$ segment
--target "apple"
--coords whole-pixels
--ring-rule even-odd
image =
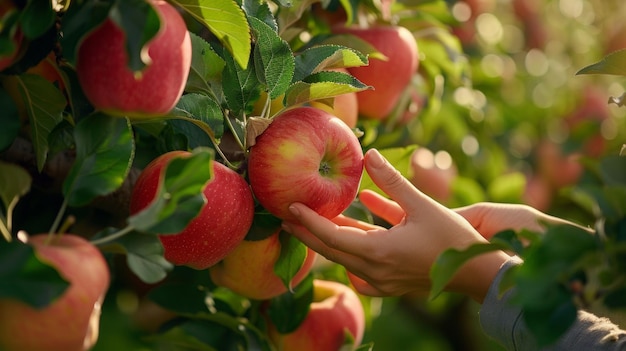
[[[324,217],[333,218],[345,210],[356,197],[363,169],[363,153],[358,139],[350,128],[338,118],[322,110],[311,107],[295,107],[275,116],[267,129],[256,138],[256,143],[250,148],[248,162],[248,175],[253,194],[261,205],[272,214],[286,221],[297,221],[288,208],[291,203],[298,202],[303,203]]]
[[[550,185],[553,189],[557,190],[563,187],[574,185],[580,178],[584,170],[582,165],[579,160],[581,154],[577,153],[566,153],[561,149],[561,145],[552,141],[544,140],[539,145],[536,151],[538,159],[536,167],[538,172]]]
[[[544,3],[536,0],[513,0],[511,5],[514,13],[521,22],[521,26],[524,31],[527,49],[544,49],[548,40],[549,35],[545,20],[542,16],[543,8]]]
[[[355,67],[348,68],[349,73],[364,83],[374,88],[367,90],[356,93],[358,102],[359,113],[365,118],[377,120],[383,120],[391,113],[396,106],[403,92],[409,84],[412,77],[416,72],[419,64],[418,47],[415,38],[409,30],[401,26],[378,25],[367,28],[352,26],[343,27],[339,26],[334,27],[333,33],[344,34],[352,34],[368,42],[389,59],[385,61],[371,58],[367,66]]]
[[[58,299],[42,309],[36,309],[16,300],[0,299],[0,350],[7,351],[76,351],[90,349],[96,342],[98,337],[101,306],[110,282],[110,274],[106,261],[99,250],[82,237],[71,234],[60,234],[47,244],[48,234],[30,236],[28,241],[39,258],[53,266],[70,285]]]
[[[0,54],[0,71],[12,65],[18,54],[23,40],[23,35],[22,31],[18,28],[11,35],[11,40],[13,44],[14,48],[10,53],[4,54]],[[13,2],[14,1],[0,1],[0,19],[4,21],[5,17],[9,15],[11,11],[17,10]]]
[[[254,300],[266,300],[287,292],[287,288],[280,278],[274,272],[274,266],[281,254],[281,244],[278,231],[264,239],[252,241],[244,240],[227,256],[219,263],[210,268],[210,274],[214,283],[227,288],[240,295]],[[310,271],[316,256],[315,252],[307,248],[307,255],[302,266],[291,281],[291,286],[295,287],[305,278]]]
[[[26,73],[39,75],[58,87],[61,91],[65,91],[65,86],[62,78],[59,72],[59,68],[56,62],[56,56],[54,52],[50,52],[47,56],[36,65],[28,69]]]
[[[601,132],[601,127],[603,122],[610,118],[611,113],[609,107],[608,98],[605,93],[596,88],[588,87],[581,91],[581,96],[576,100],[578,101],[573,110],[563,118],[565,126],[568,130],[571,139],[581,143],[581,152],[590,157],[599,158],[606,151],[606,141]]]
[[[543,212],[545,212],[549,210],[553,200],[554,193],[551,184],[542,176],[535,174],[531,174],[526,177],[526,185],[522,197],[522,201],[526,204]]]
[[[212,160],[213,177],[206,185],[203,191],[207,202],[197,217],[193,219],[182,232],[172,235],[163,235],[159,236],[164,248],[164,257],[170,262],[176,265],[185,265],[200,270],[210,267],[225,257],[243,240],[252,224],[254,212],[254,201],[248,184],[239,174],[220,163]],[[191,154],[186,151],[171,151],[158,157],[148,164],[140,174],[136,182],[131,195],[130,208],[131,215],[137,213],[149,205],[153,200],[157,193],[165,166],[175,157],[185,157]]]
[[[412,153],[410,163],[411,169],[411,173],[408,178],[414,186],[427,195],[440,202],[445,203],[451,198],[452,192],[452,184],[458,175],[458,171],[456,167],[449,157],[442,158],[446,162],[437,161],[437,155],[429,149],[425,147],[420,147]]]
[[[293,332],[286,334],[280,334],[273,325],[269,322],[268,333],[270,338],[278,349],[284,351],[339,351],[346,340],[346,333],[350,333],[354,341],[354,345],[359,345],[363,337],[365,326],[364,310],[358,295],[348,286],[338,282],[316,279],[313,282],[313,292],[314,296],[308,313],[301,325]]]
[[[161,27],[157,34],[145,47],[151,62],[140,72],[134,72],[129,69],[125,41],[125,33],[110,19],[106,19],[102,25],[87,34],[78,49],[76,69],[80,84],[86,96],[95,108],[110,114],[137,118],[159,116],[167,113],[175,106],[183,92],[191,64],[191,40],[184,21],[176,8],[162,0],[150,1],[161,19]]]

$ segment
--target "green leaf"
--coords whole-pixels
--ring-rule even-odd
[[[1,161],[0,162],[0,199],[9,214],[17,203],[18,199],[29,192],[32,181],[30,174],[23,168],[17,165]]]
[[[65,290],[69,287],[69,283],[59,274],[55,268],[39,260],[32,246],[17,241],[7,242],[0,239],[0,298],[7,298],[16,299],[25,303],[32,307],[40,309],[45,307],[63,294]]]
[[[239,66],[244,68],[248,66],[251,50],[251,37],[247,19],[243,11],[234,0],[175,0],[173,2],[178,4],[194,17],[208,28],[230,52]]]
[[[344,47],[350,48],[364,55],[369,59],[376,59],[385,61],[388,59],[385,55],[380,52],[371,44],[365,40],[351,34],[336,34],[323,40],[321,44],[324,45],[338,45]]]
[[[73,1],[67,12],[63,16],[63,21],[61,21],[61,30],[63,34],[60,39],[61,45],[63,48],[63,55],[70,63],[75,64],[78,47],[80,42],[86,34],[90,32],[102,24],[107,18],[113,3],[109,1]]]
[[[535,337],[537,342],[537,346],[542,347],[547,346],[558,340],[569,328],[575,322],[578,310],[572,300],[570,294],[561,287],[557,287],[553,291],[547,292],[542,299],[548,299],[551,303],[549,307],[540,309],[526,308],[523,309],[523,317],[525,324]]]
[[[276,98],[285,93],[290,83],[294,73],[295,64],[295,60],[289,44],[280,37],[270,26],[258,19],[251,17],[249,20],[255,34],[256,42],[254,50],[254,60],[256,71],[260,81],[267,86],[267,90],[271,99]]]
[[[7,80],[13,80],[12,84],[16,84],[23,100],[28,115],[30,120],[31,132],[31,137],[35,151],[38,171],[42,170],[49,152],[48,136],[57,124],[61,122],[63,118],[62,114],[67,103],[65,97],[60,90],[51,83],[41,76],[30,74],[7,77]]]
[[[224,129],[224,115],[218,103],[209,96],[201,94],[192,93],[183,95],[178,102],[173,112],[173,116],[177,118],[186,120],[198,126],[210,136],[219,139],[223,135]]]
[[[186,83],[185,92],[200,93],[206,94],[211,92],[211,85],[221,86],[221,75],[225,65],[224,61],[216,54],[209,43],[199,36],[190,32],[192,45],[192,60],[188,79]]]
[[[261,87],[254,65],[250,64],[247,68],[243,69],[234,61],[232,56],[227,52],[218,52],[224,60],[226,64],[222,77],[222,85],[225,98],[229,109],[237,116],[241,116],[243,112],[250,112],[255,101],[259,99]]]
[[[501,243],[479,243],[474,244],[463,250],[452,249],[448,249],[441,253],[437,258],[430,270],[430,277],[432,284],[429,298],[432,299],[440,294],[461,266],[471,259],[482,254],[499,250],[506,250],[510,247]]]
[[[278,276],[289,291],[293,291],[293,287],[291,284],[292,280],[303,265],[308,253],[307,247],[295,237],[285,232],[281,231],[279,234],[281,249],[279,257],[274,266],[274,273]]]
[[[131,167],[134,156],[134,140],[131,126],[127,119],[112,117],[102,113],[97,113],[79,121],[74,130],[74,138],[76,145],[76,159],[63,185],[63,191],[69,206],[81,206],[87,204],[97,197],[108,194],[119,188],[124,181]]]
[[[416,145],[410,145],[406,147],[390,148],[378,150],[404,177],[409,177],[410,167],[410,160],[411,156],[417,147]],[[370,176],[364,170],[361,182],[359,192],[365,189],[368,189],[376,192],[384,196],[388,197],[372,180]]]
[[[298,54],[295,59],[296,67],[295,74],[292,81],[295,82],[302,80],[311,74],[322,70],[347,67],[355,67],[367,65],[368,61],[367,57],[363,54],[353,49],[344,46],[327,44],[311,47]]]
[[[259,204],[255,209],[253,220],[251,227],[246,235],[245,240],[254,241],[258,240],[262,240],[277,232],[281,225],[282,221],[281,219],[275,216],[261,206]]]
[[[52,7],[52,1],[29,1],[21,14],[20,21],[21,29],[25,37],[31,39],[37,38],[47,31],[55,22],[56,14]]]
[[[357,92],[371,88],[364,84],[357,79],[348,74],[331,71],[322,71],[308,76],[302,81],[292,84],[286,92],[286,106],[292,106],[315,100],[325,99],[352,92]]]
[[[101,246],[103,251],[109,250],[118,253],[122,253],[126,255],[126,261],[128,266],[133,273],[144,282],[149,284],[156,283],[164,279],[174,266],[163,257],[164,250],[162,244],[157,235],[146,234],[144,233],[132,232],[120,237]],[[116,229],[107,229],[103,236],[110,235]]]
[[[213,153],[211,149],[205,148],[196,148],[190,157],[175,157],[164,167],[164,174],[154,200],[145,209],[128,218],[128,223],[139,231],[162,235],[179,233],[187,226],[190,221],[198,215],[205,204],[206,200],[202,191],[207,183],[212,177],[212,171]]]
[[[278,11],[277,17],[278,27],[283,29],[291,27],[293,23],[299,20],[305,12],[305,11],[309,10],[311,5],[316,2],[318,2],[321,0],[279,0],[280,5],[280,11]]]
[[[130,69],[135,72],[141,71],[145,66],[149,64],[150,59],[145,53],[141,54],[144,47],[158,32],[161,24],[159,17],[154,7],[148,2],[144,0],[125,0],[115,2],[109,13],[109,18],[120,28],[124,31],[126,40],[126,48],[129,60],[128,64]]]
[[[16,103],[0,84],[0,106],[2,106],[3,111],[0,115],[0,124],[4,127],[0,129],[0,152],[10,147],[20,130],[20,118],[18,112]]]
[[[310,305],[313,300],[313,279],[312,275],[308,275],[302,282],[295,287],[294,292],[287,292],[272,299],[269,306],[268,314],[272,322],[276,327],[277,331],[282,334],[293,332],[304,320],[309,311]]]
[[[591,65],[585,67],[580,70],[576,73],[577,75],[586,74],[600,74],[619,75],[626,76],[626,49],[622,49],[614,52],[607,55],[601,60]]]

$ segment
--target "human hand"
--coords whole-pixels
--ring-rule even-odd
[[[388,200],[366,190],[360,194],[361,201],[376,214],[395,226],[388,229],[342,217],[331,220],[322,217],[304,205],[297,203],[291,205],[290,209],[300,223],[283,223],[283,228],[297,237],[308,246],[328,259],[344,266],[350,272],[359,278],[352,280],[358,292],[366,295],[379,296],[399,295],[413,291],[429,292],[430,287],[429,271],[436,258],[447,248],[463,249],[472,244],[486,241],[463,217],[420,192],[375,150],[369,150],[365,155],[365,167],[372,180],[393,200]],[[475,258],[466,263],[450,282],[448,290],[462,292],[481,302],[501,264],[509,257],[503,252],[492,252]]]

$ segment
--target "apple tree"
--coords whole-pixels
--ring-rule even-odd
[[[570,324],[577,309],[598,305],[613,310],[625,307],[624,256],[625,160],[618,150],[624,139],[624,119],[610,117],[624,97],[614,97],[609,108],[606,75],[626,75],[624,55],[612,49],[603,60],[590,55],[570,55],[579,75],[565,78],[558,62],[581,46],[571,38],[590,22],[576,19],[583,15],[553,3],[545,13],[530,1],[356,0],[105,0],[44,1],[8,0],[0,2],[0,233],[0,349],[37,349],[38,339],[56,349],[287,350],[290,344],[317,349],[385,349],[383,322],[391,312],[404,310],[436,333],[422,332],[416,344],[489,345],[459,334],[474,327],[458,316],[472,313],[474,307],[463,298],[440,291],[463,260],[493,249],[511,250],[528,262],[510,273],[528,324],[543,343],[553,342]],[[336,121],[362,152],[375,147],[421,190],[450,207],[485,201],[526,203],[593,227],[595,235],[554,226],[545,233],[503,231],[489,244],[444,253],[432,270],[432,299],[407,295],[394,300],[355,295],[345,268],[324,259],[281,230],[281,215],[259,201],[281,191],[307,193],[295,182],[284,190],[269,183],[304,167],[296,163],[254,184],[248,171],[251,149],[278,116],[311,108]],[[101,282],[86,306],[74,304],[68,316],[53,307],[80,299],[69,294],[77,287],[96,286],[81,271],[103,256],[107,264],[86,275]],[[360,205],[353,192],[364,189],[379,190],[364,172],[340,211],[365,221],[387,226]],[[334,132],[323,133],[328,118],[306,120],[307,138],[288,131],[273,134],[302,141],[315,134],[331,138]],[[271,149],[269,163],[281,164],[293,153],[315,153],[302,143],[287,150]],[[2,326],[36,321],[46,321],[48,327],[14,333]],[[79,250],[97,251],[71,266],[50,256],[78,257]],[[60,330],[63,321],[80,315],[76,329]],[[540,16],[558,13],[568,18],[550,25]],[[340,297],[350,302],[348,307],[321,308]],[[318,172],[332,172],[335,163],[316,164]],[[599,78],[583,87],[562,82]],[[14,306],[39,313],[28,322],[28,315]],[[266,196],[258,197],[248,185],[255,184]],[[63,244],[78,237],[82,248]],[[550,34],[565,45],[549,45]],[[598,13],[612,4],[595,4]],[[396,315],[390,325],[404,324]],[[323,325],[325,333],[310,333]]]

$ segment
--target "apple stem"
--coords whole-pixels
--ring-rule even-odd
[[[231,132],[237,143],[244,152],[245,152],[245,147],[235,130],[230,119],[231,118],[226,117],[225,120]],[[246,129],[245,127],[244,130],[244,136],[245,138]],[[244,122],[245,120],[245,114],[244,116]]]
[[[64,199],[64,200],[51,227],[48,233],[48,237],[45,243],[45,244],[49,244],[51,242],[55,235],[58,229],[62,219],[67,207],[67,199]]]
[[[220,148],[214,133],[212,129],[205,123],[201,121],[196,119],[183,116],[176,116],[176,118],[184,120],[190,122],[194,124],[206,133],[209,138],[215,147],[216,151],[224,161],[225,165],[232,169],[237,169],[225,156]]]
[[[89,241],[94,245],[97,246],[110,242],[127,234],[131,232],[135,229],[133,226],[128,226],[108,236],[93,240]]]
[[[4,237],[8,242],[11,242],[12,240],[12,236],[8,227],[5,223],[4,219],[2,217],[0,213],[0,231]]]

